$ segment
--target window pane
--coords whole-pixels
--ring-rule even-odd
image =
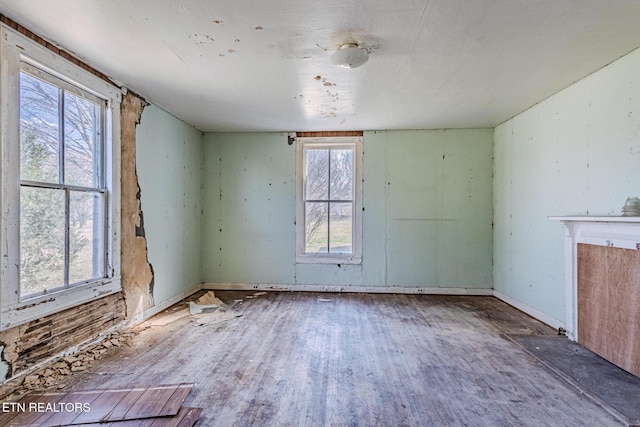
[[[306,213],[305,220],[305,232],[306,236],[305,253],[328,253],[328,220],[327,203],[306,203],[305,209]]]
[[[352,244],[353,235],[352,232],[352,203],[330,203],[330,210],[329,231],[330,239],[330,253],[353,253]]]
[[[69,240],[70,257],[69,274],[69,283],[76,283],[104,276],[104,204],[102,194],[97,192],[70,192],[70,217]]]
[[[331,185],[330,200],[352,200],[353,196],[353,174],[354,170],[353,165],[353,150],[349,149],[332,149],[330,156],[330,165],[331,175],[330,179]]]
[[[58,160],[59,146],[59,89],[51,84],[25,73],[20,73],[20,157],[21,179],[42,182],[59,183],[59,164]]]
[[[305,187],[306,200],[328,200],[329,176],[329,150],[325,149],[309,149],[305,151],[306,155],[306,189]]]
[[[21,187],[20,244],[20,294],[24,296],[63,286],[64,282],[65,242],[65,214],[64,191],[60,190],[25,187]]]
[[[65,145],[65,184],[89,187],[98,187],[97,176],[96,152],[98,137],[100,107],[94,103],[66,91],[64,95],[65,104],[64,115]]]

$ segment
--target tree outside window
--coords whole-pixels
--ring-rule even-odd
[[[300,138],[298,164],[299,183],[298,188],[298,239],[297,258],[299,262],[344,262],[349,263],[360,262],[360,222],[361,210],[359,178],[360,174],[358,158],[361,152],[360,138]]]
[[[20,296],[29,296],[103,277],[105,273],[106,190],[103,175],[104,164],[103,143],[103,122],[105,102],[28,64],[23,64],[20,76]]]

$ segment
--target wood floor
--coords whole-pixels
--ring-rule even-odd
[[[143,384],[196,383],[184,405],[204,408],[197,426],[587,426],[622,425],[606,411],[556,377],[539,362],[507,338],[505,334],[554,334],[552,330],[491,297],[454,297],[415,295],[280,293],[273,292],[237,303],[234,308],[242,316],[220,323],[199,325],[187,316],[162,326],[140,325],[141,332],[130,346],[118,349],[86,371],[75,375],[71,390],[128,386]],[[221,292],[215,294],[229,304],[251,293]]]

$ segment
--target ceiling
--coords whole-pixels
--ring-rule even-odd
[[[640,46],[640,1],[636,0],[237,0],[106,0],[0,0],[0,13],[67,50],[119,83],[202,131],[272,131],[409,129],[493,127]],[[344,42],[355,42],[371,49],[370,60],[358,69],[343,69],[330,65],[330,55]]]

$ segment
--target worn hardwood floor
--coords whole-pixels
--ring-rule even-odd
[[[548,371],[538,361],[508,339],[503,334],[554,334],[552,330],[492,297],[457,297],[413,295],[284,293],[273,292],[236,304],[235,308],[242,316],[222,323],[199,326],[188,317],[160,326],[140,325],[141,332],[130,347],[122,347],[74,378],[71,388],[76,390],[156,383],[196,382],[184,405],[205,407],[197,426],[572,426],[598,426],[621,425],[610,414]],[[251,293],[215,292],[223,300],[229,302]]]

